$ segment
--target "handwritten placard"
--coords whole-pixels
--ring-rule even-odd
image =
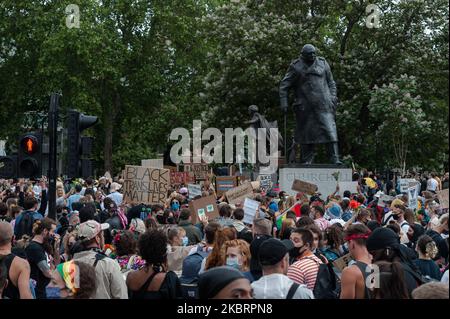
[[[244,209],[244,215],[243,222],[247,224],[253,225],[253,221],[257,212],[259,209],[260,202],[247,198],[245,198],[243,209]]]
[[[311,195],[313,195],[318,189],[317,185],[299,180],[298,181],[297,179],[293,181],[292,187],[291,189],[298,192],[302,192]]]
[[[187,184],[194,181],[193,175],[192,177],[190,172],[178,172],[170,170],[170,180],[172,185],[183,184]]]
[[[446,209],[450,208],[449,207],[449,189],[447,189],[437,192],[438,197],[441,208]]]
[[[341,272],[342,272],[344,268],[348,266],[349,262],[353,259],[352,258],[349,252],[348,254],[345,255],[339,258],[332,262],[335,267]]]
[[[202,186],[199,184],[188,184],[188,188],[189,198],[192,199],[196,197],[197,196],[201,196],[202,194]]]
[[[265,191],[265,192],[269,190],[272,186],[272,176],[267,174],[268,175],[260,175],[259,174],[258,179],[260,182],[260,186],[261,190]]]
[[[141,204],[139,203],[150,204],[164,204],[166,200],[170,181],[170,177],[169,170],[154,168],[126,165],[124,173],[124,198],[127,202]]]
[[[209,169],[208,164],[185,164],[184,167],[184,171],[187,172],[193,172],[194,175],[196,180],[204,180],[208,178]]]
[[[227,199],[230,204],[235,204],[239,202],[243,202],[246,197],[250,197],[253,193],[253,189],[251,183],[249,182],[245,182],[245,183],[226,192],[225,195]]]
[[[207,216],[209,221],[219,216],[218,208],[217,206],[215,197],[212,195],[210,196],[204,197],[194,200],[190,202],[189,207],[191,211],[192,222],[195,224],[199,221],[199,217],[203,216]]]

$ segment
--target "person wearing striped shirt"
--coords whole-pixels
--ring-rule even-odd
[[[309,230],[301,228],[296,228],[291,234],[290,238],[295,247],[292,252],[295,261],[288,269],[287,276],[296,283],[306,285],[308,289],[313,290],[315,285],[319,268],[319,265],[323,263],[318,257],[313,254],[312,250],[314,238],[313,233]]]

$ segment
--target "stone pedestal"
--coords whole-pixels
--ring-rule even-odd
[[[352,182],[352,169],[344,166],[340,166],[329,164],[314,164],[310,165],[288,164],[280,167],[279,172],[279,179],[280,189],[291,195],[295,195],[297,193],[291,189],[294,180],[296,179],[314,184],[318,186],[318,191],[322,194],[321,198],[325,199],[330,194],[334,193],[337,183],[332,174],[336,172],[340,172],[339,177],[340,193],[342,194],[346,189],[341,186],[346,185],[351,185],[346,183]]]

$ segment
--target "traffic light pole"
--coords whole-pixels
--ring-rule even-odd
[[[49,182],[48,195],[48,217],[56,220],[56,190],[57,168],[57,136],[58,116],[58,112],[60,95],[54,92],[51,96],[49,114],[48,129],[49,127],[49,165],[48,178]]]

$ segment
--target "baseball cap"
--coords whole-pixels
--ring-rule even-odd
[[[261,243],[258,254],[259,261],[261,265],[266,266],[274,265],[280,262],[290,250],[294,248],[294,245],[291,240],[281,240],[273,238],[270,238]]]
[[[182,194],[187,194],[188,193],[188,189],[186,187],[182,187],[181,189],[180,187],[179,193]]]
[[[101,224],[93,220],[89,220],[85,222],[81,224],[80,223],[78,230],[79,238],[84,239],[90,240],[92,239],[98,234],[102,231],[108,229],[110,225],[107,223],[103,223]]]

